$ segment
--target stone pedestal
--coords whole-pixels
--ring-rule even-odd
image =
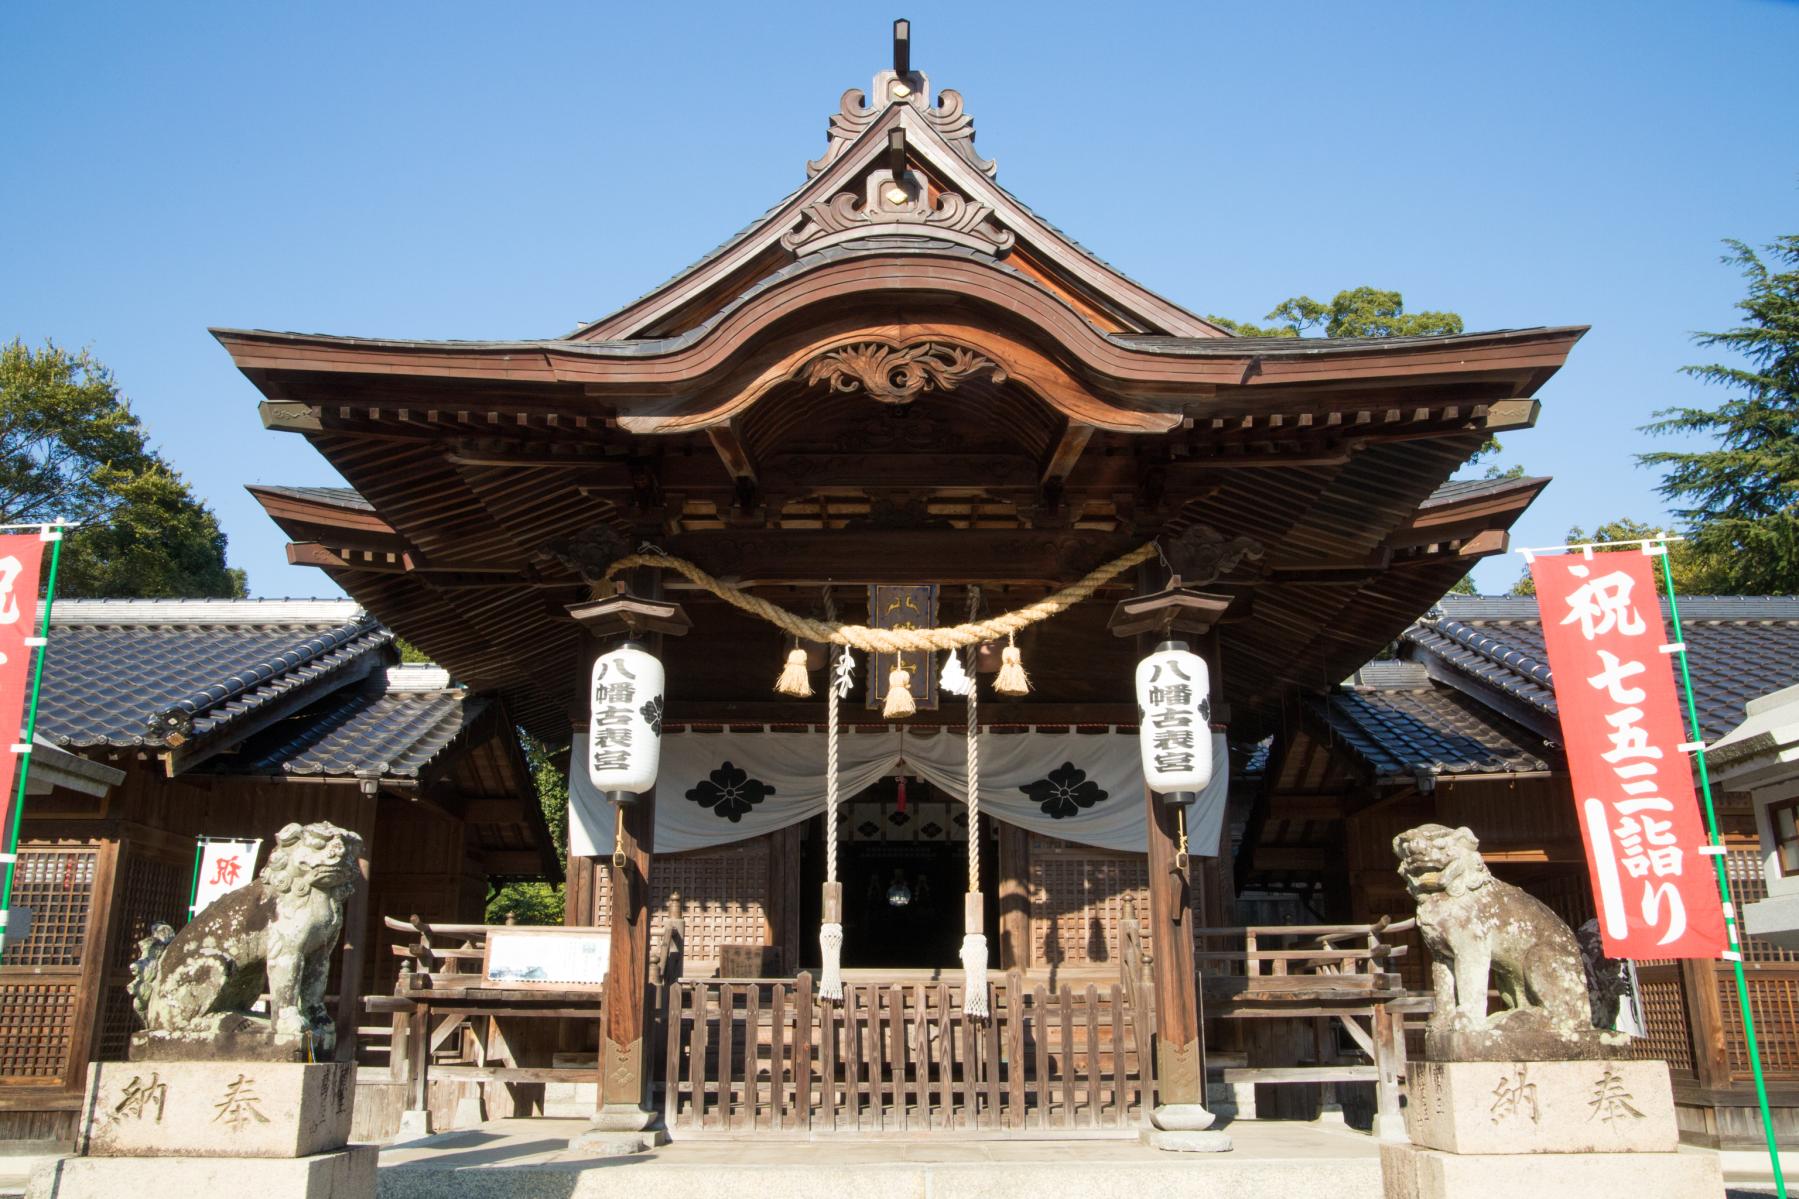
[[[118,1199],[122,1196],[251,1196],[255,1199],[375,1199],[378,1147],[360,1144],[332,1152],[296,1158],[196,1156],[131,1157],[64,1157],[43,1162],[32,1172],[26,1191],[26,1199]]]
[[[33,1172],[27,1195],[71,1199],[135,1194],[252,1195],[260,1199],[375,1199],[377,1147],[348,1145],[355,1091],[355,1067],[347,1063],[302,1064],[264,1061],[151,1061],[92,1064],[77,1140],[80,1155],[46,1161]]]
[[[298,1158],[341,1149],[349,1142],[356,1070],[350,1063],[198,1062],[98,1062],[91,1065],[78,1149],[87,1156]]]
[[[1678,1151],[1678,1133],[1667,1067],[1662,1061],[1416,1062],[1410,1067],[1404,1120],[1412,1145],[1382,1144],[1381,1157],[1385,1199],[1483,1199],[1492,1195],[1523,1194],[1535,1199],[1591,1199],[1594,1194],[1624,1194],[1636,1199],[1716,1199],[1724,1190],[1716,1154]]]

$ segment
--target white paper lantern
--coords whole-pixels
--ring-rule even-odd
[[[588,775],[594,787],[617,802],[626,802],[654,787],[658,770],[664,700],[664,669],[659,660],[636,645],[627,643],[598,657],[591,676],[588,751]]]
[[[1166,795],[1180,794],[1183,802],[1192,802],[1211,780],[1213,770],[1209,671],[1205,662],[1182,642],[1164,642],[1138,664],[1135,679],[1140,725],[1140,749],[1146,783],[1152,791]]]

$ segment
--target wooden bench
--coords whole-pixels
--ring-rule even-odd
[[[1224,1019],[1313,1019],[1336,1023],[1371,1063],[1228,1068],[1221,1072],[1226,1083],[1272,1084],[1375,1082],[1378,1131],[1384,1136],[1398,1136],[1402,1123],[1399,1091],[1406,1072],[1405,1015],[1431,1011],[1431,997],[1407,992],[1393,965],[1409,947],[1386,939],[1413,929],[1415,922],[1383,919],[1371,924],[1220,927],[1196,929],[1195,961],[1200,970],[1206,1016]]]
[[[367,996],[364,1010],[392,1016],[392,1043],[389,1068],[394,1081],[407,1084],[407,1109],[420,1112],[428,1108],[428,1085],[433,1072],[440,1079],[509,1084],[598,1081],[597,1058],[584,1069],[525,1063],[511,1021],[526,1019],[573,1019],[599,1021],[603,1015],[601,985],[519,985],[488,982],[482,972],[491,933],[540,931],[531,926],[455,924],[431,924],[414,915],[405,920],[383,917],[387,929],[411,936],[389,948],[403,963],[393,996]],[[541,932],[603,932],[553,926]]]

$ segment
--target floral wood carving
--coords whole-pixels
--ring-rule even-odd
[[[1201,585],[1212,582],[1235,568],[1244,559],[1260,560],[1265,551],[1258,540],[1241,536],[1227,539],[1217,530],[1207,525],[1195,524],[1163,542],[1163,550],[1169,564],[1185,585]]]
[[[929,105],[929,83],[922,73],[912,72],[902,78],[889,69],[877,74],[869,94],[858,88],[848,89],[840,99],[840,110],[830,118],[827,152],[819,159],[808,163],[808,178],[819,173],[875,122],[891,103],[908,103],[971,165],[990,177],[996,173],[996,163],[981,158],[974,150],[974,119],[966,113],[961,95],[953,89],[943,89],[938,95],[938,105]]]
[[[922,392],[934,389],[953,390],[964,380],[988,372],[993,383],[1002,383],[1008,378],[1003,368],[986,358],[965,348],[931,342],[920,343],[902,348],[871,342],[842,347],[814,359],[805,369],[805,382],[810,387],[824,382],[832,391],[850,393],[863,390],[881,403],[909,404]]]
[[[800,254],[855,238],[892,233],[927,234],[990,253],[1004,253],[1015,243],[1015,235],[992,219],[993,209],[986,204],[970,201],[953,192],[940,192],[933,205],[918,177],[908,171],[896,186],[889,170],[873,171],[866,181],[866,199],[861,201],[848,191],[805,207],[796,226],[781,238],[783,246]]]

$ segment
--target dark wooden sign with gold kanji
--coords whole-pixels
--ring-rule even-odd
[[[930,628],[936,625],[939,588],[935,585],[896,585],[876,584],[869,586],[870,624],[874,628],[891,629]],[[897,663],[911,674],[909,688],[917,710],[935,710],[939,703],[934,654],[921,651],[909,651],[902,654],[875,654],[868,673],[867,708],[879,711],[885,703],[890,673]]]

